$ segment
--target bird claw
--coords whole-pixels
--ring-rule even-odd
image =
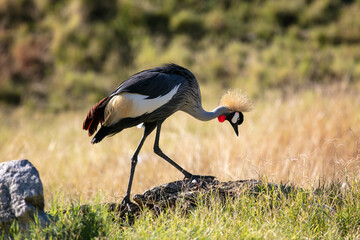
[[[130,198],[126,196],[124,198],[119,205],[120,211],[123,212],[134,213],[138,211],[139,210],[139,206],[133,202],[131,202]]]
[[[122,201],[121,201],[120,205],[122,209],[126,209],[130,212],[131,212],[131,208],[130,206],[132,203],[129,197],[127,196],[126,195]]]
[[[213,180],[217,177],[214,176],[204,175],[193,175],[189,176],[186,176],[185,175],[184,180],[198,180],[196,179],[203,180],[208,179]]]

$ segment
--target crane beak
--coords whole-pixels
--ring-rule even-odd
[[[234,116],[233,114],[231,121],[229,118],[228,120],[232,126],[237,136],[238,136],[238,125],[241,125],[243,122],[244,121],[244,117],[242,113],[240,112],[236,112],[235,114],[234,112]]]
[[[238,136],[238,124],[236,123],[232,123],[230,122],[237,136]]]

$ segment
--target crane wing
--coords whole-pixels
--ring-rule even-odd
[[[103,125],[108,126],[112,125],[116,123],[120,120],[124,118],[135,118],[147,114],[151,113],[162,106],[169,102],[179,89],[180,84],[164,95],[154,98],[149,98],[144,95],[133,93],[123,92],[113,96],[106,106],[104,114],[105,118]]]
[[[168,93],[177,86],[187,81],[185,77],[177,74],[171,74],[153,71],[148,70],[136,74],[132,76],[121,84],[110,96],[117,95],[124,92],[133,93],[142,95],[147,96],[148,99],[151,99],[166,95]]]

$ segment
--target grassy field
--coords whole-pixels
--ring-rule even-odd
[[[239,129],[239,137],[235,136],[229,123],[222,124],[215,120],[208,122],[201,122],[182,112],[177,113],[165,122],[161,137],[160,145],[165,152],[181,165],[192,173],[215,175],[221,180],[257,178],[266,177],[269,181],[280,182],[291,182],[305,187],[336,180],[345,181],[347,177],[356,176],[359,172],[360,98],[354,89],[341,85],[334,85],[301,92],[284,97],[270,96],[256,103],[253,111],[245,115],[245,120]],[[108,199],[120,198],[124,195],[130,167],[130,159],[142,135],[142,130],[137,128],[125,130],[116,136],[108,138],[96,145],[91,145],[86,132],[81,130],[82,122],[88,110],[55,114],[35,113],[22,109],[9,113],[1,112],[1,140],[0,153],[4,160],[27,158],[38,168],[42,178],[48,200],[58,194],[63,194],[67,198],[76,198],[90,199],[100,191]],[[134,182],[133,192],[141,192],[153,186],[184,177],[177,170],[153,153],[154,134],[151,134],[140,154]],[[210,109],[215,108],[222,92],[214,86],[202,86],[205,108]],[[216,100],[213,96],[219,96]]]
[[[79,205],[121,200],[126,190],[131,156],[143,132],[136,128],[127,130],[96,145],[91,145],[86,132],[80,129],[87,110],[53,114],[36,113],[23,109],[1,114],[1,141],[0,152],[3,159],[27,158],[38,168],[44,186],[47,210],[60,217],[60,222],[44,231],[35,227],[34,234],[40,239],[48,234],[70,238],[83,238],[101,236],[112,238],[176,238],[185,239],[189,237],[226,239],[238,237],[249,238],[336,238],[343,237],[348,238],[359,237],[360,229],[359,195],[360,191],[357,177],[359,173],[360,98],[355,89],[344,84],[315,88],[311,90],[280,96],[273,94],[256,103],[253,111],[245,115],[245,122],[240,126],[239,137],[235,136],[230,126],[216,121],[201,122],[184,113],[177,113],[165,122],[160,143],[163,150],[177,162],[193,173],[215,175],[221,181],[253,178],[276,182],[287,182],[306,189],[292,196],[273,199],[271,194],[265,193],[258,198],[245,195],[223,207],[215,198],[210,207],[203,206],[187,215],[172,211],[156,217],[150,212],[145,211],[133,227],[121,222],[113,222],[111,214],[100,208],[94,208],[89,216],[83,217],[78,213]],[[140,193],[156,185],[183,178],[180,173],[154,154],[152,150],[154,136],[150,136],[141,153],[134,180],[133,193]],[[216,108],[217,100],[212,96],[220,96],[221,90],[214,85],[202,86],[205,109]],[[61,208],[70,208],[69,214],[58,214]],[[318,187],[322,187],[322,191],[314,191]]]
[[[82,211],[80,206],[83,202],[75,202],[70,205],[64,204],[60,198],[50,206],[50,213],[57,217],[57,222],[45,228],[40,228],[35,224],[31,227],[30,231],[26,236],[30,239],[43,239],[47,238],[60,239],[191,239],[358,239],[360,235],[360,203],[359,199],[360,189],[359,183],[355,181],[349,181],[346,188],[339,182],[315,189],[299,190],[289,195],[282,194],[279,190],[266,189],[257,196],[250,195],[245,193],[236,198],[221,202],[216,198],[211,199],[210,202],[204,203],[200,196],[197,202],[197,208],[185,213],[180,207],[157,214],[145,208],[132,226],[125,220],[119,220],[114,213],[109,213],[106,208],[96,204],[104,201],[101,197],[96,199],[86,213]],[[23,235],[13,227],[12,232],[15,239],[20,239]],[[68,210],[64,214],[63,210]]]
[[[306,189],[288,197],[275,198],[270,192],[265,192],[258,197],[245,195],[223,206],[215,198],[211,205],[203,205],[186,215],[177,210],[164,213],[158,216],[146,210],[132,227],[123,221],[113,221],[113,215],[100,207],[94,207],[86,217],[79,212],[79,205],[84,204],[94,204],[104,202],[120,202],[125,193],[129,173],[131,157],[143,131],[136,128],[127,130],[96,145],[91,145],[86,132],[81,130],[82,122],[88,110],[64,112],[60,114],[29,111],[25,108],[1,112],[0,141],[0,154],[4,160],[27,158],[38,168],[44,187],[47,211],[60,218],[56,225],[43,229],[34,226],[30,238],[41,239],[51,235],[56,238],[81,239],[100,237],[119,239],[182,239],[195,238],[204,239],[265,238],[269,239],[310,238],[322,238],[331,239],[360,237],[360,187],[358,183],[360,147],[359,143],[360,129],[360,98],[355,87],[344,83],[331,86],[315,87],[309,90],[282,96],[271,94],[256,102],[254,110],[246,115],[244,123],[239,127],[239,137],[235,136],[229,124],[221,124],[217,121],[201,122],[184,113],[178,112],[164,123],[160,145],[164,152],[191,172],[198,174],[214,175],[221,181],[255,178],[278,183],[287,182]],[[140,193],[154,186],[183,178],[180,173],[152,152],[154,138],[152,134],[141,151],[133,185],[133,193]],[[212,96],[221,96],[222,90],[215,85],[202,85],[205,109],[215,108],[218,100]],[[69,209],[68,214],[62,214],[61,209]],[[320,191],[314,191],[318,187],[323,187]]]

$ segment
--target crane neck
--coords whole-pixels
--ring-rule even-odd
[[[199,107],[194,110],[196,111],[193,111],[190,113],[189,114],[198,119],[202,121],[208,121],[213,119],[221,115],[223,115],[231,112],[228,107],[224,106],[219,106],[213,110],[209,112],[205,111],[200,105]]]

